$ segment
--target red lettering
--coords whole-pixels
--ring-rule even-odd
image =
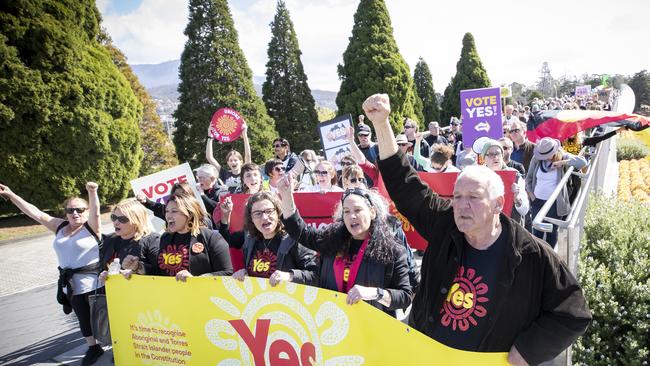
[[[153,194],[153,186],[149,186],[148,189],[141,189],[142,193],[144,193],[147,198],[150,199],[152,198]]]
[[[183,175],[177,178],[179,183],[182,183],[187,182],[187,176],[185,175]]]
[[[168,186],[164,183],[159,183],[155,185],[154,190],[158,195],[162,195],[166,193],[168,189]]]
[[[269,356],[270,366],[300,366],[300,360],[295,350],[290,343],[283,339],[279,339],[270,344]]]
[[[236,320],[230,320],[229,322],[246,344],[253,355],[255,366],[265,366],[265,361],[264,357],[271,319],[259,319],[256,321],[255,332],[254,336],[244,321],[240,319]]]
[[[304,366],[312,366],[315,364],[316,354],[316,350],[314,345],[310,342],[306,342],[301,348],[300,353],[301,365]]]
[[[168,183],[171,188],[174,184],[174,183],[177,179],[178,178],[173,178],[169,180],[165,183]]]

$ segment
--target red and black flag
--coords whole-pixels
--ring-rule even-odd
[[[534,142],[544,137],[551,137],[563,141],[576,134],[581,131],[606,124],[612,127],[625,127],[634,131],[638,131],[650,125],[650,118],[636,114],[630,114],[618,112],[586,110],[548,110],[533,113],[527,124],[527,137],[530,141]]]

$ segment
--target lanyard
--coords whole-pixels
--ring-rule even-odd
[[[334,266],[334,273],[337,286],[339,292],[347,293],[347,292],[355,283],[359,268],[365,252],[369,239],[365,239],[362,244],[353,262],[351,263],[342,256],[337,256],[334,261],[333,268]]]

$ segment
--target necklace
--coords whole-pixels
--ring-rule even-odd
[[[269,251],[269,250],[268,246],[273,239],[272,237],[271,239],[265,240],[267,239],[263,239],[262,244],[263,242],[264,250],[265,251]]]

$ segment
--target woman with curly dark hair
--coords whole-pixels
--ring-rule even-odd
[[[314,252],[306,248],[286,234],[284,227],[280,219],[280,202],[275,194],[267,191],[261,191],[250,196],[246,204],[244,215],[244,231],[229,233],[229,226],[233,205],[230,197],[226,197],[220,205],[222,214],[221,219],[220,232],[232,248],[243,249],[244,267],[233,274],[233,278],[243,281],[246,275],[257,277],[269,278],[271,285],[275,285],[281,281],[289,281],[303,284],[316,285],[317,280],[316,276],[317,266]]]
[[[333,223],[320,230],[307,225],[296,210],[291,189],[293,182],[290,176],[281,181],[278,187],[282,200],[283,223],[288,234],[303,245],[320,253],[321,263],[319,278],[319,287],[346,293],[348,304],[354,304],[362,300],[395,317],[395,310],[407,308],[411,302],[412,290],[409,281],[407,258],[403,247],[396,241],[387,221],[388,208],[385,202],[377,193],[360,188],[348,189],[342,196],[341,203],[335,212]]]

